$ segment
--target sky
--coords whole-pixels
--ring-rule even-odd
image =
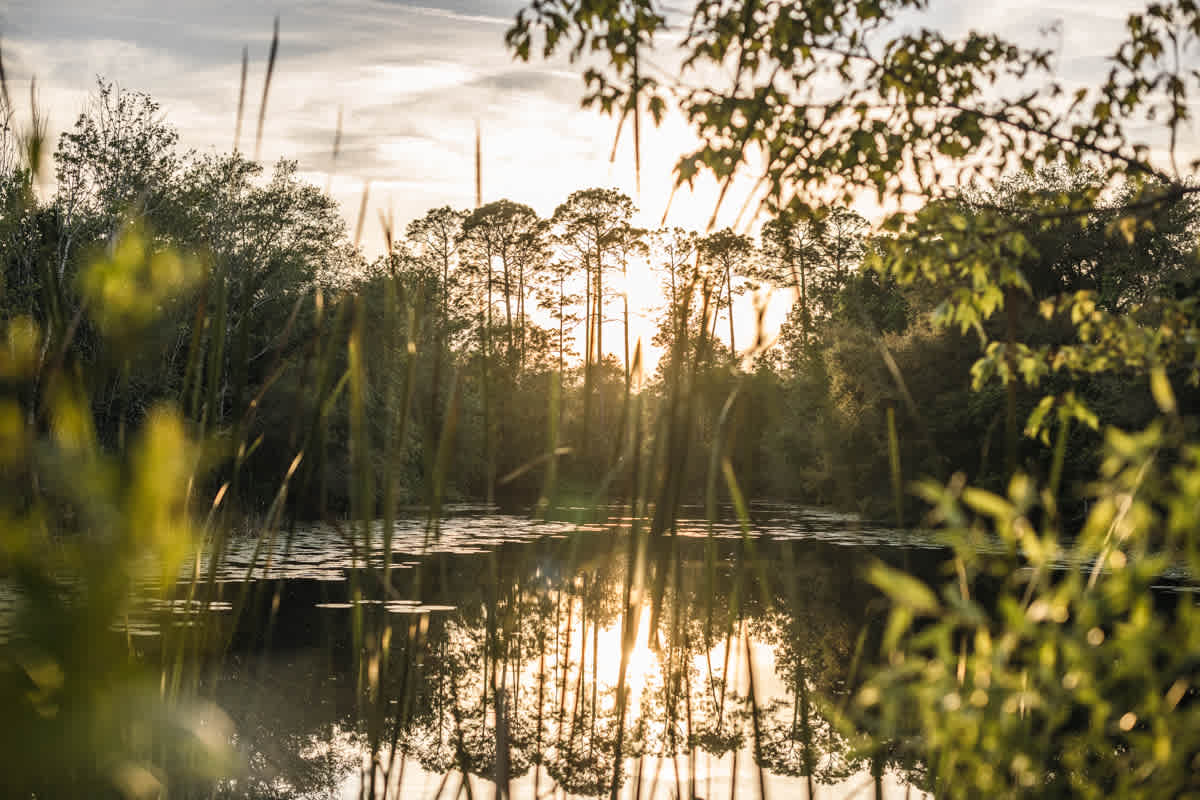
[[[624,135],[614,163],[609,160],[616,120],[579,108],[581,67],[563,60],[514,62],[502,42],[521,0],[420,0],[420,4],[389,0],[192,0],[108,0],[104,3],[63,0],[10,0],[0,6],[0,44],[13,95],[24,98],[34,75],[53,139],[71,125],[99,76],[153,95],[180,132],[182,145],[204,152],[232,150],[243,47],[249,47],[250,63],[242,150],[251,153],[273,20],[280,17],[280,49],[267,106],[261,158],[296,158],[304,177],[333,191],[353,230],[366,183],[369,187],[362,245],[369,256],[384,247],[378,215],[390,210],[399,228],[429,208],[447,204],[465,208],[474,205],[474,141],[476,124],[482,132],[483,201],[507,198],[527,204],[546,217],[573,190],[590,186],[618,187],[633,197],[642,210],[638,224],[657,228],[667,206],[675,160],[695,142],[681,116],[670,114],[661,129],[643,126],[641,183],[635,184],[631,136]],[[1093,84],[1106,70],[1104,59],[1116,47],[1126,15],[1137,5],[1129,0],[997,0],[988,3],[935,0],[920,22],[953,33],[976,28],[1058,48],[1060,80]],[[715,205],[715,185],[703,180],[671,201],[668,223],[703,230]],[[751,184],[748,180],[732,189],[717,226],[731,224]],[[652,281],[630,287],[634,307],[644,315],[657,298]],[[749,342],[753,317],[748,298],[739,312],[739,341]],[[777,327],[791,298],[774,298],[768,322]],[[336,165],[330,157],[339,113],[343,116],[342,143]],[[675,53],[665,50],[654,57],[661,65],[675,64]],[[1044,33],[1054,22],[1061,22],[1061,33]]]

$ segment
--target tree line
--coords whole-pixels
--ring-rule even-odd
[[[727,228],[709,233],[636,227],[634,201],[614,188],[574,190],[547,219],[507,198],[470,209],[434,208],[396,232],[385,227],[387,252],[368,261],[329,195],[299,177],[297,163],[283,159],[269,170],[240,153],[181,153],[176,132],[152,97],[102,81],[54,153],[55,192],[37,199],[11,123],[5,126],[0,232],[4,242],[4,314],[11,334],[21,320],[52,335],[87,375],[93,424],[101,441],[117,449],[157,402],[179,406],[206,444],[215,486],[229,483],[229,501],[246,510],[266,509],[291,471],[306,490],[292,491],[288,506],[299,516],[336,515],[354,504],[437,503],[453,498],[566,503],[599,499],[635,479],[630,448],[637,416],[652,420],[671,399],[671,387],[689,382],[696,437],[711,444],[719,434],[747,490],[760,497],[829,503],[881,513],[889,499],[889,434],[899,442],[899,463],[908,477],[965,472],[981,485],[998,485],[1017,469],[1049,470],[1046,449],[1022,431],[1038,397],[1010,380],[997,387],[977,374],[982,341],[1067,342],[1073,331],[1041,317],[1036,303],[1013,296],[1005,320],[966,318],[937,294],[878,268],[899,241],[845,206],[779,208],[768,214],[756,239]],[[939,213],[982,222],[1001,208],[1025,238],[1017,258],[1036,298],[1091,289],[1112,313],[1164,292],[1180,297],[1195,288],[1196,205],[1185,197],[1133,232],[1117,231],[1103,204],[1084,218],[1046,222],[1035,211],[1062,193],[1087,192],[1100,178],[1083,167],[1016,173],[988,190],[965,191]],[[736,339],[736,298],[768,288],[795,298],[776,341],[768,341],[761,324],[753,342]],[[646,380],[628,290],[648,273],[661,290],[652,342],[664,355]],[[1120,376],[1103,375],[1075,390],[1131,426],[1153,415],[1150,399],[1122,391]],[[1068,476],[1082,476],[1095,465],[1099,437],[1084,428],[1069,453]],[[685,495],[700,496],[709,464],[699,451],[686,466]],[[958,330],[936,326],[957,312]]]

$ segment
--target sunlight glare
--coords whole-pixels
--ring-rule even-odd
[[[636,700],[644,689],[652,676],[662,671],[658,656],[649,645],[650,610],[644,606],[640,612],[636,637],[626,665],[626,687],[630,703]],[[610,626],[601,630],[598,639],[598,659],[597,670],[602,681],[615,687],[619,681],[622,652],[622,621],[618,620]]]

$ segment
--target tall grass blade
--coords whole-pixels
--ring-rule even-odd
[[[274,18],[272,39],[268,56],[267,69],[263,89],[256,130],[254,157],[254,161],[260,161],[262,139],[264,128],[268,98],[278,51],[279,39],[279,15]]]
[[[899,529],[903,527],[903,486],[898,435],[896,426],[895,411],[894,405],[889,405],[886,411],[889,457],[889,467],[892,489],[892,498],[895,516],[895,523]]]
[[[3,110],[5,114],[12,113],[13,107],[9,91],[7,77],[4,65],[2,40],[0,43],[0,98],[3,102]]]
[[[240,149],[240,140],[244,115],[246,91],[248,76],[248,46],[244,46],[242,52],[241,70],[233,145],[233,153],[238,153]]]
[[[475,186],[475,207],[479,208],[483,205],[482,200],[483,195],[482,188],[482,161],[481,128],[480,123],[476,120],[474,146]]]

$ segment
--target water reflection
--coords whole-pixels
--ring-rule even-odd
[[[206,640],[224,643],[205,689],[234,719],[244,772],[217,788],[221,797],[353,797],[362,793],[406,797],[490,796],[509,786],[513,797],[608,796],[615,783],[620,797],[730,797],[871,796],[876,784],[900,797],[909,775],[897,764],[870,758],[835,721],[837,705],[848,695],[856,649],[882,617],[882,608],[856,576],[871,556],[936,570],[938,552],[881,547],[882,530],[857,541],[843,520],[778,510],[767,510],[767,532],[747,548],[733,526],[718,526],[714,539],[702,538],[703,523],[684,524],[653,569],[620,522],[586,527],[508,517],[461,515],[443,526],[444,537],[423,556],[424,534],[418,521],[402,536],[386,585],[346,541],[321,528],[295,533],[266,562],[264,552],[236,542],[210,598],[147,607],[147,614],[187,615],[199,605],[234,609],[204,618],[217,631]]]
[[[383,524],[376,522],[370,529],[370,547],[364,547],[360,533],[352,533],[344,527],[316,524],[289,531],[281,531],[263,541],[254,535],[233,536],[226,544],[216,571],[218,580],[243,581],[248,575],[325,580],[343,580],[346,570],[366,565],[383,566]],[[616,511],[605,521],[549,520],[494,513],[481,506],[461,505],[448,507],[435,537],[431,536],[426,519],[418,513],[396,521],[392,539],[392,569],[413,568],[430,554],[484,554],[505,545],[618,530],[630,523]],[[888,527],[862,521],[852,515],[827,510],[783,505],[762,504],[755,507],[755,533],[779,541],[815,542],[862,549],[903,547],[910,550],[939,549],[943,546],[934,532],[906,531],[902,535]],[[703,510],[695,507],[696,517],[679,519],[676,534],[682,538],[741,539],[741,525],[730,519],[719,520],[711,526],[700,516]],[[595,515],[594,509],[565,509],[561,513],[587,519]],[[211,564],[207,552],[201,557],[200,574],[206,574]],[[191,573],[193,566],[189,562],[184,571]]]

